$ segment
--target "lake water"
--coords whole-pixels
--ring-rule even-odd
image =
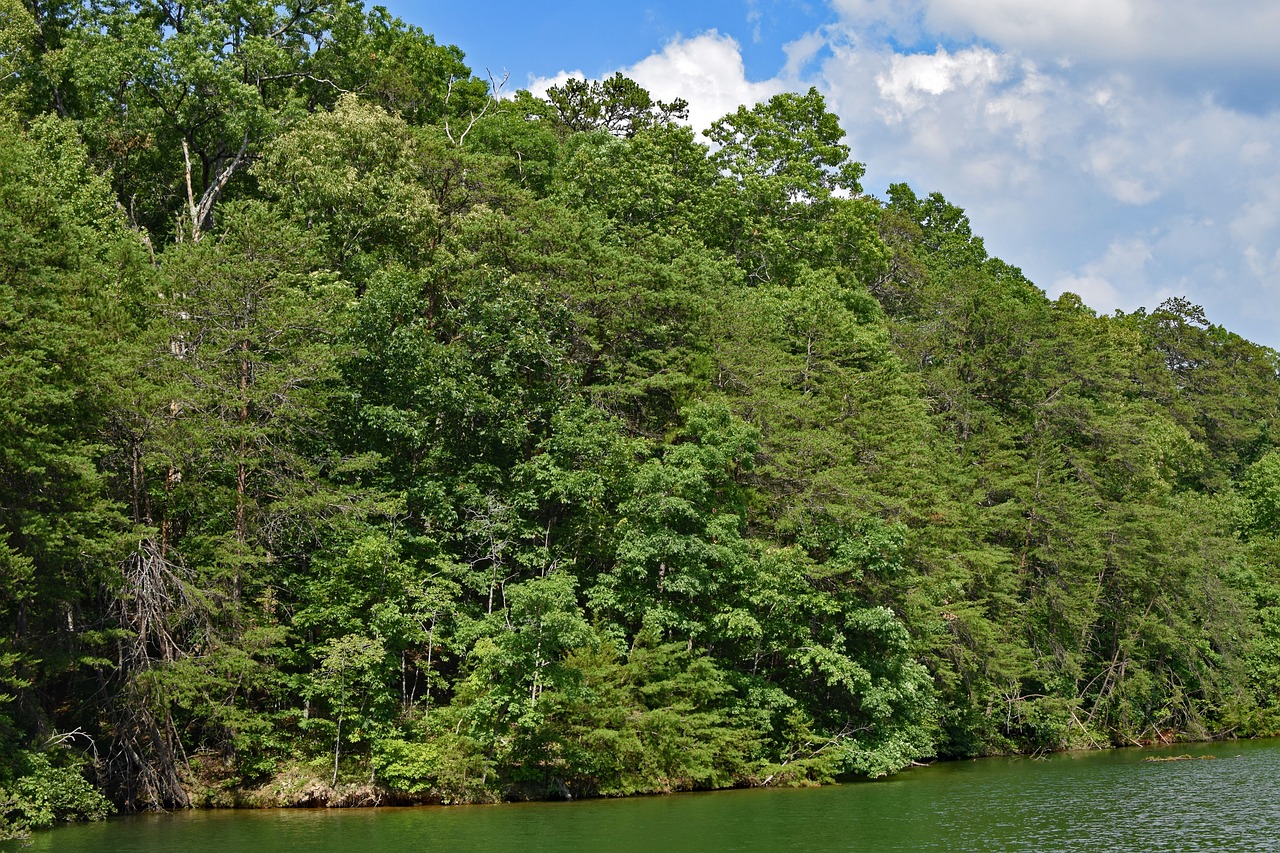
[[[403,853],[410,851],[603,851],[879,851],[902,850],[999,851],[1149,851],[1280,850],[1280,741],[1269,741],[1183,746],[1162,750],[1128,750],[942,763],[913,769],[888,779],[815,789],[751,790],[612,800],[486,806],[351,810],[305,810],[194,812],[130,817],[37,833],[29,850],[86,853],[220,853],[224,851]],[[1182,754],[1215,756],[1214,760],[1149,763],[1144,757]]]

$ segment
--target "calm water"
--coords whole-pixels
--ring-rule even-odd
[[[251,851],[398,853],[413,851],[746,851],[875,851],[898,850],[996,851],[1153,851],[1280,850],[1280,741],[1184,746],[1171,750],[1124,751],[949,763],[914,769],[891,779],[817,789],[737,791],[621,800],[442,808],[184,813],[126,818],[38,833],[30,850],[84,853],[129,853]],[[1141,758],[1162,754],[1214,755],[1217,759],[1145,764]]]

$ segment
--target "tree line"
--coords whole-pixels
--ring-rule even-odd
[[[266,803],[468,802],[819,782],[892,773],[919,759],[1273,733],[1280,728],[1280,356],[1213,323],[1187,300],[1101,317],[1070,293],[1051,300],[1011,264],[990,256],[959,206],[900,184],[875,199],[819,92],[782,94],[722,117],[700,136],[684,124],[687,104],[660,102],[629,78],[567,82],[540,99],[473,75],[460,50],[361,2],[0,0],[0,826],[5,834],[110,810]]]

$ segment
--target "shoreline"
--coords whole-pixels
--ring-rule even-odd
[[[1153,739],[1147,742],[1100,746],[1076,746],[1047,751],[1005,752],[973,756],[956,756],[913,762],[892,773],[876,778],[851,775],[825,782],[813,780],[793,781],[781,784],[751,783],[714,787],[681,787],[614,795],[507,796],[490,799],[450,800],[437,793],[416,794],[361,782],[340,783],[335,787],[317,777],[285,772],[256,787],[235,789],[190,791],[191,805],[172,809],[118,811],[115,816],[152,812],[228,810],[292,810],[442,807],[593,800],[606,800],[774,788],[814,788],[837,784],[868,783],[898,777],[914,769],[941,764],[1004,758],[1042,759],[1055,755],[1152,750],[1170,750],[1214,744],[1260,741],[1278,737],[1272,734],[1247,737],[1228,735],[1214,738],[1182,739]],[[1181,756],[1142,759],[1153,762],[1184,760]],[[218,793],[229,797],[221,800]]]

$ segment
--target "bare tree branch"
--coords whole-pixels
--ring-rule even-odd
[[[207,230],[214,206],[232,176],[246,159],[249,142],[249,134],[246,130],[240,148],[228,165],[219,172],[216,177],[203,192],[199,202],[195,202],[191,174],[191,164],[188,144],[185,138],[182,143],[186,173],[186,183],[189,215],[191,220],[191,242],[199,242],[205,229]]]
[[[188,213],[191,223],[191,235],[193,243],[199,241],[199,232],[197,216],[197,208],[194,199],[192,184],[190,155],[188,143],[184,137],[182,144],[185,167],[185,173],[188,207]]]
[[[498,102],[502,91],[509,79],[509,72],[505,71],[500,83],[496,81],[491,71],[486,69],[490,82],[490,97],[485,103],[484,107],[477,113],[471,113],[467,126],[456,139],[450,126],[447,113],[448,104],[451,97],[455,80],[451,78],[449,82],[445,100],[445,108],[444,125],[447,138],[455,145],[461,148],[466,137],[475,125],[488,111],[490,107]]]

